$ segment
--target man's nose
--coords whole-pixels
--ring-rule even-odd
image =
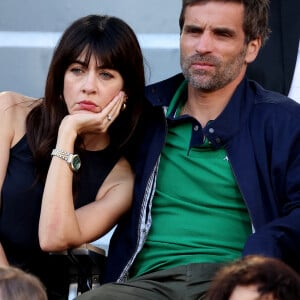
[[[195,46],[196,50],[199,54],[203,54],[212,52],[214,43],[210,32],[204,31],[198,38]]]

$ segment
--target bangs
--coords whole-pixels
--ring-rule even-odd
[[[84,48],[76,59],[78,59],[78,57],[81,57],[86,65],[88,65],[90,61],[91,57],[94,57],[96,61],[98,67],[104,68],[115,69],[116,71],[116,65],[112,62],[116,61],[116,59],[113,54],[112,48],[111,48],[106,44],[100,42],[102,41],[97,41],[97,44],[96,42],[90,43]]]

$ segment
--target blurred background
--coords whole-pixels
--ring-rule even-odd
[[[146,78],[148,84],[163,79],[180,71],[179,60],[179,30],[178,21],[181,5],[181,0],[115,0],[111,1],[105,0],[0,0],[0,91],[13,90],[34,97],[42,97],[48,68],[53,53],[53,49],[65,28],[76,19],[89,14],[107,14],[119,17],[128,23],[136,32],[142,48],[145,60]]]

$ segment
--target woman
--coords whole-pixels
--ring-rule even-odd
[[[124,158],[137,134],[137,125],[141,115],[144,101],[144,74],[142,53],[135,34],[129,26],[118,18],[106,16],[90,15],[77,20],[66,29],[54,53],[49,70],[43,99],[36,100],[19,94],[9,92],[0,94],[0,177],[1,199],[0,224],[0,240],[9,263],[37,275],[47,287],[50,299],[61,292],[65,275],[51,270],[47,252],[62,250],[95,240],[111,229],[131,206],[132,193],[134,177],[129,162]]]

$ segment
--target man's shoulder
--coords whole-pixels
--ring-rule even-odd
[[[299,122],[300,116],[300,104],[294,100],[285,95],[275,91],[265,89],[260,85],[254,81],[250,83],[251,84],[255,94],[254,107],[254,113],[256,116],[256,112],[261,118],[264,116],[270,118],[274,118],[279,124],[281,119],[284,122],[290,121],[294,121],[300,124]]]
[[[177,89],[183,81],[184,80],[184,76],[180,73],[166,79],[147,85],[145,91],[146,96],[150,102],[154,105],[164,105],[168,103],[170,101]]]
[[[298,103],[294,100],[283,94],[276,91],[271,90],[263,88],[261,85],[256,82],[251,80],[250,84],[255,93],[255,104],[273,104],[282,105],[287,107],[291,106],[293,107],[297,107],[296,110],[300,109],[300,104]]]

